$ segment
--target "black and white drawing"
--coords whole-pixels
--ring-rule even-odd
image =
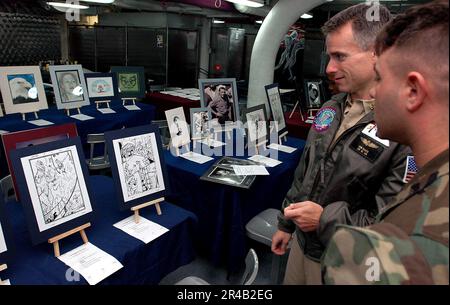
[[[266,140],[268,135],[266,115],[265,112],[265,105],[257,105],[259,106],[252,107],[245,110],[245,118],[247,123],[248,133],[248,141],[252,143],[261,143]]]
[[[210,128],[211,114],[210,110],[207,109],[209,108],[191,108],[190,110],[191,114],[191,118],[192,136],[193,139],[207,138],[210,134]]]
[[[49,70],[53,86],[57,108],[60,109],[68,109],[79,108],[83,106],[89,105],[89,101],[88,92],[84,75],[83,70],[81,65],[59,65],[57,66],[50,66]]]
[[[150,133],[114,140],[112,141],[116,160],[124,202],[126,202],[165,190],[164,181],[156,139],[154,133]]]
[[[39,230],[41,232],[53,227],[64,223],[92,211],[92,208],[88,194],[76,146],[71,146],[63,148],[36,154],[21,158],[21,161]]]
[[[165,111],[166,118],[168,125],[172,143],[173,147],[179,147],[190,143],[190,137],[189,130],[184,113],[183,108],[181,107],[176,108]]]
[[[277,124],[278,131],[281,132],[286,128],[284,113],[281,102],[281,98],[278,86],[277,84],[273,84],[271,85],[265,86],[266,93],[271,111],[272,113],[272,120],[276,122]]]
[[[36,82],[33,74],[16,74],[14,75],[9,75],[7,76],[11,93],[12,101],[14,105],[26,103],[32,103],[38,101],[38,94],[36,86]]]
[[[307,109],[318,109],[320,108],[322,103],[321,100],[321,82],[319,81],[306,81],[305,88]]]

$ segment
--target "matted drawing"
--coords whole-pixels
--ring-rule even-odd
[[[268,129],[267,118],[265,110],[265,105],[257,105],[259,106],[252,107],[244,110],[244,114],[243,118],[247,124],[248,136],[248,142],[250,143],[257,144],[261,143],[266,142],[269,134]]]
[[[191,108],[190,110],[191,118],[191,122],[192,138],[195,139],[207,138],[210,134],[210,127],[211,129],[210,122],[212,117],[210,109],[206,108]]]
[[[120,66],[111,66],[111,72],[116,74],[118,83],[119,93],[120,98],[141,98],[145,96],[146,87],[145,86],[145,74],[144,67]]]
[[[88,89],[88,93],[89,97],[92,102],[105,100],[109,100],[113,101],[118,98],[118,91],[116,75],[115,73],[85,73],[86,84]]]
[[[49,69],[55,95],[56,104],[58,109],[68,109],[79,108],[90,104],[89,100],[87,87],[85,81],[83,70],[81,65],[62,65],[58,66],[50,66]]]
[[[11,151],[12,164],[15,171],[22,203],[27,216],[27,220],[34,244],[42,242],[49,238],[70,230],[89,221],[93,209],[85,179],[87,172],[79,137],[63,140],[19,149]]]
[[[190,135],[188,125],[186,121],[185,115],[182,107],[175,108],[165,111],[165,114],[168,125],[171,138],[172,146],[176,148],[190,143]]]
[[[279,89],[278,84],[272,84],[270,85],[266,85],[265,87],[267,99],[269,104],[272,115],[271,114],[271,119],[276,122],[277,130],[279,135],[285,132],[287,128],[285,120],[284,113],[281,102],[281,98]]]
[[[129,209],[136,206],[164,196],[164,194],[167,189],[165,168],[161,140],[159,133],[159,129],[157,125],[146,125],[137,127],[113,131],[105,132],[105,138],[108,151],[112,152],[110,159],[112,174],[116,187],[120,210]]]
[[[20,66],[16,67],[0,67],[0,86],[6,114],[35,112],[48,107],[40,70],[38,66]],[[0,116],[2,115],[2,111],[0,111]]]

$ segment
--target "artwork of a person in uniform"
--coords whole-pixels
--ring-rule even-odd
[[[218,85],[212,99],[208,106],[211,110],[213,118],[217,118],[219,123],[223,124],[227,121],[233,121],[233,103],[232,96],[229,91],[228,93],[225,85]]]

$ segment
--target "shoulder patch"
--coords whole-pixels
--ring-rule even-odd
[[[333,107],[324,107],[317,113],[314,119],[312,127],[315,131],[320,132],[326,131],[330,126],[334,119],[336,115],[336,109]]]

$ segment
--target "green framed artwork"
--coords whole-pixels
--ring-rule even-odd
[[[111,66],[111,72],[116,74],[118,83],[119,93],[120,98],[143,98],[145,95],[145,76],[143,67],[117,66]]]

